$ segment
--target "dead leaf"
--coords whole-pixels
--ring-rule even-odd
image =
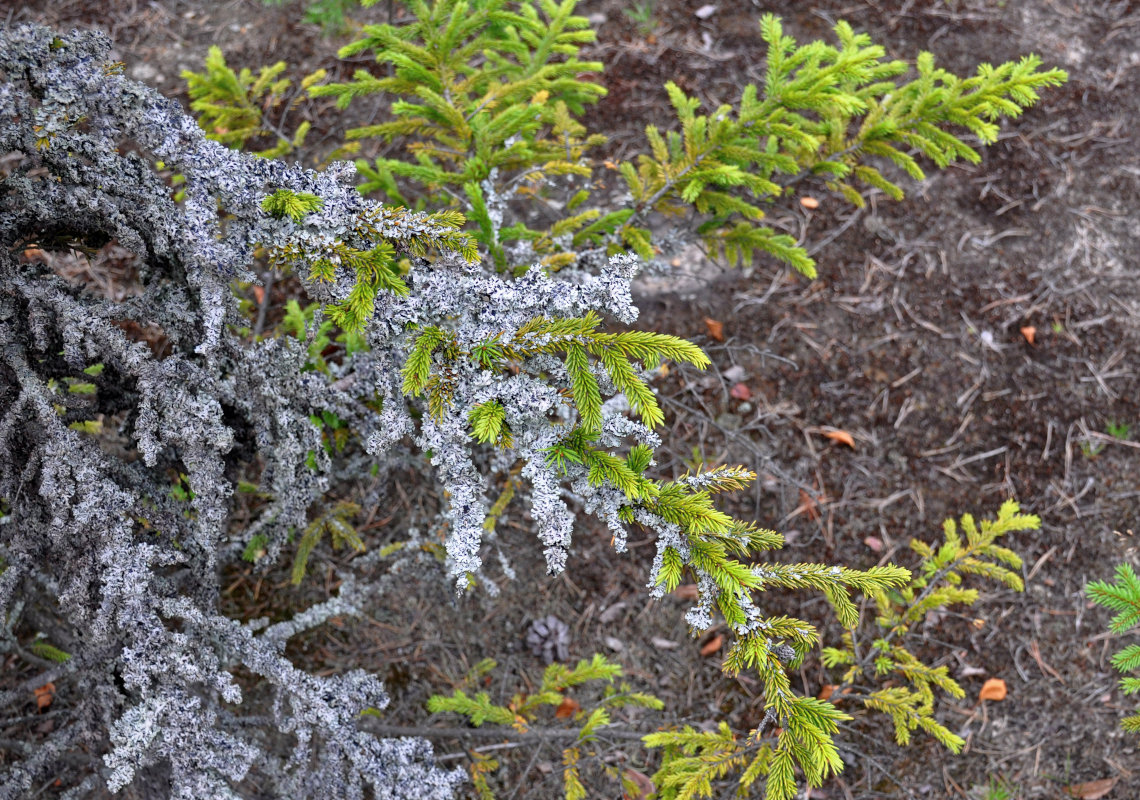
[[[44,711],[53,703],[55,688],[54,683],[50,682],[42,686],[34,689],[33,691],[38,711]]]
[[[702,20],[710,18],[717,10],[718,6],[711,4],[706,4],[697,9],[694,13],[696,17]]]
[[[570,697],[565,697],[556,709],[555,716],[560,719],[574,716],[580,709],[580,704]]]
[[[1028,344],[1033,345],[1035,344],[1035,340],[1036,328],[1033,326],[1025,326],[1020,328],[1020,334],[1024,337]]]
[[[821,689],[817,697],[820,700],[827,701],[838,687],[838,685],[826,684]]]
[[[1007,686],[1003,679],[996,678],[991,678],[986,680],[979,694],[979,700],[990,700],[999,701],[1004,699],[1007,695]]]
[[[854,450],[855,442],[852,435],[846,431],[837,429],[823,431],[823,435],[833,441],[845,444]]]
[[[709,336],[717,342],[722,342],[725,340],[724,333],[724,327],[723,322],[710,318],[705,317],[704,321],[708,330]]]
[[[730,389],[730,396],[735,399],[745,401],[751,399],[752,395],[751,391],[747,384],[741,383],[737,383]]]
[[[717,634],[699,649],[702,656],[708,656],[717,652],[723,644],[724,640],[723,635]]]
[[[652,637],[651,642],[654,646],[656,648],[660,650],[673,650],[678,648],[679,644],[677,641],[665,639],[660,637]]]
[[[627,767],[624,771],[625,784],[633,784],[633,793],[627,792],[623,793],[623,800],[639,800],[653,795],[656,791],[656,786],[650,777],[637,770]]]
[[[265,291],[263,287],[259,286],[253,286],[252,289],[254,296],[256,302],[260,305],[264,301]]]
[[[799,490],[800,503],[796,510],[805,513],[807,517],[813,521],[819,520],[820,514],[817,501],[804,489]]]
[[[883,544],[882,540],[874,536],[868,536],[863,540],[864,544],[877,553],[881,552],[883,548]]]
[[[1072,785],[1065,787],[1064,791],[1074,797],[1081,798],[1081,800],[1097,800],[1104,797],[1112,790],[1119,779],[1118,777],[1113,777]]]
[[[971,621],[971,625],[977,630],[983,629],[986,623],[986,620],[982,618],[976,618]]]
[[[699,595],[697,584],[684,584],[678,586],[671,594],[679,599],[690,600],[696,600]]]
[[[819,209],[820,203],[817,199],[809,196],[801,197],[799,203],[805,208],[811,210]]]

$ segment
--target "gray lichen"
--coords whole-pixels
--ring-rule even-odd
[[[219,574],[256,536],[271,564],[333,486],[392,460],[427,457],[440,490],[442,513],[427,526],[446,531],[447,573],[462,587],[496,546],[488,518],[490,485],[518,464],[550,573],[565,569],[577,505],[605,521],[624,550],[626,495],[577,464],[550,467],[546,455],[575,415],[564,399],[570,382],[562,362],[543,353],[523,360],[516,371],[490,372],[468,358],[448,365],[454,401],[434,417],[410,406],[399,376],[418,328],[440,326],[466,351],[492,336],[511,337],[536,316],[580,317],[598,311],[628,323],[637,316],[629,294],[637,259],[617,255],[593,272],[566,270],[553,278],[537,267],[515,279],[444,250],[430,261],[415,258],[406,296],[379,291],[363,334],[368,346],[325,374],[311,368],[308,343],[285,336],[249,342],[231,281],[250,281],[256,248],[331,258],[339,242],[362,251],[388,242],[399,248],[445,231],[428,216],[393,211],[363,199],[351,184],[352,165],[337,164],[319,173],[229,150],[207,138],[176,103],[119,75],[108,62],[109,40],[98,33],[23,27],[0,32],[0,154],[18,154],[0,190],[0,506],[0,653],[19,648],[15,631],[28,602],[71,658],[34,679],[70,687],[54,731],[30,740],[20,759],[0,773],[0,800],[21,797],[63,762],[75,788],[70,796],[131,785],[148,797],[444,798],[452,795],[463,773],[436,767],[425,740],[376,738],[360,726],[360,713],[388,702],[381,683],[361,671],[324,679],[304,673],[283,656],[286,639],[337,614],[355,613],[383,584],[361,585],[345,574],[339,595],[275,626],[239,623],[218,614]],[[117,242],[136,256],[141,292],[118,302],[69,283],[39,263],[19,257],[25,247],[57,239]],[[471,409],[492,399],[501,404],[513,441],[500,451],[475,443],[468,430]],[[605,406],[598,445],[658,444],[651,430],[626,418],[617,403]],[[236,468],[257,462],[263,503],[247,525],[232,520]],[[298,220],[264,212],[264,198],[281,189],[318,196],[320,209]],[[317,303],[340,303],[353,285],[344,269],[330,281],[310,280],[307,263],[294,263],[303,285]],[[350,454],[327,454],[317,419],[324,412],[344,421],[361,445]],[[271,713],[250,712],[233,675],[238,667],[259,677],[272,696]],[[642,509],[636,521],[660,534],[659,545],[689,555],[676,526]],[[185,200],[177,204],[154,166],[157,161],[185,176]],[[128,334],[132,328],[158,329],[166,342],[160,356]],[[98,364],[93,394],[69,394],[66,384]],[[92,433],[96,421],[118,427],[118,450]],[[0,695],[0,714],[29,696],[22,688]],[[701,624],[709,612],[714,586],[689,621]],[[171,475],[185,476],[186,497],[171,495]],[[600,367],[595,374],[603,395],[616,391]]]
[[[0,152],[19,155],[0,196],[0,488],[6,515],[0,534],[0,651],[19,647],[13,634],[28,603],[56,617],[52,636],[72,657],[39,677],[69,688],[52,733],[30,736],[22,758],[0,770],[0,799],[24,797],[64,763],[80,796],[103,787],[114,792],[130,784],[152,796],[195,798],[266,796],[448,798],[463,775],[433,766],[430,745],[419,739],[378,739],[359,728],[360,712],[388,703],[380,681],[361,672],[323,679],[304,673],[283,656],[287,636],[355,608],[344,594],[261,633],[218,614],[218,570],[253,533],[263,533],[274,553],[330,485],[329,467],[305,465],[307,453],[324,451],[309,415],[330,410],[369,436],[383,426],[361,403],[372,389],[340,391],[304,369],[306,352],[289,338],[246,345],[231,330],[239,318],[230,280],[249,277],[255,245],[283,244],[305,234],[261,211],[260,202],[275,187],[311,192],[322,197],[329,230],[364,209],[343,168],[318,174],[232,152],[208,140],[177,104],[116,74],[107,61],[109,41],[101,34],[24,27],[0,33]],[[39,264],[18,258],[26,247],[62,236],[78,241],[114,238],[137,257],[143,294],[118,303],[67,283]],[[249,530],[234,533],[229,518],[234,486],[227,465],[240,447],[263,458],[262,489],[273,498]],[[276,699],[269,719],[248,716],[232,672],[239,666],[260,677]],[[130,446],[121,458],[106,451],[81,423],[93,419],[121,421]],[[129,323],[160,328],[170,347],[161,359],[125,333]],[[159,159],[186,176],[186,202],[177,206],[152,164]],[[65,380],[101,364],[93,397],[68,394]],[[193,494],[188,503],[171,498],[169,473],[183,473]],[[4,713],[31,693],[13,691],[0,698]]]

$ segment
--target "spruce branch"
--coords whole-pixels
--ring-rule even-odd
[[[833,695],[862,702],[866,708],[884,713],[892,720],[899,745],[908,743],[911,731],[922,729],[956,753],[965,742],[934,720],[934,688],[959,699],[965,692],[950,676],[946,667],[929,667],[896,641],[908,637],[913,626],[923,621],[930,613],[953,604],[972,605],[978,598],[977,590],[959,588],[964,576],[972,574],[994,580],[1020,592],[1022,579],[1002,564],[1018,569],[1022,560],[1012,551],[996,545],[998,538],[1012,532],[1038,529],[1040,522],[1037,516],[1021,514],[1019,505],[1011,499],[1002,504],[995,519],[977,522],[967,513],[957,522],[951,518],[943,522],[943,542],[937,549],[918,539],[912,540],[911,548],[922,560],[908,584],[893,592],[873,591],[878,613],[876,634],[850,625],[841,648],[823,648],[824,666],[847,668]],[[874,682],[893,674],[909,685],[873,689]]]
[[[1086,587],[1086,592],[1091,601],[1117,612],[1110,623],[1110,631],[1118,635],[1131,630],[1140,620],[1140,579],[1129,564],[1123,562],[1116,567],[1114,581],[1092,581]],[[1113,655],[1112,662],[1114,667],[1122,676],[1120,685],[1126,696],[1140,692],[1140,680],[1126,674],[1140,668],[1140,645],[1129,644]],[[1133,713],[1121,719],[1121,728],[1132,733],[1140,732],[1140,713]]]

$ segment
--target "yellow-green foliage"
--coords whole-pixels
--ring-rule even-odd
[[[614,683],[623,674],[622,667],[597,653],[589,660],[580,660],[573,668],[556,662],[546,667],[537,690],[527,693],[516,693],[506,705],[496,705],[486,692],[470,695],[461,687],[448,696],[435,695],[428,699],[428,710],[434,713],[455,713],[466,717],[473,726],[491,724],[511,728],[523,734],[540,721],[554,722],[542,714],[545,707],[558,709],[556,719],[566,719],[577,732],[563,750],[563,785],[566,800],[581,800],[587,796],[581,777],[581,759],[597,756],[591,745],[611,722],[611,709],[631,706],[661,710],[663,702],[651,694],[633,691],[627,683]],[[471,768],[472,778],[481,799],[491,800],[494,796],[486,777],[497,768],[498,764],[485,758],[473,761]],[[601,696],[596,702],[582,706],[570,696],[569,690],[597,682],[604,684]],[[496,661],[485,659],[470,670],[462,683],[468,688],[496,667]],[[616,770],[607,767],[606,772],[617,778]]]
[[[894,726],[897,742],[907,744],[913,730],[922,729],[956,753],[965,742],[934,719],[934,688],[956,698],[964,697],[964,690],[948,674],[947,666],[928,667],[906,647],[913,627],[925,620],[930,613],[955,605],[970,606],[979,598],[977,589],[963,587],[965,577],[972,575],[988,578],[1016,591],[1022,591],[1021,559],[1015,552],[996,543],[1001,536],[1017,531],[1036,530],[1041,523],[1037,516],[1021,514],[1018,504],[1011,499],[1002,505],[995,520],[976,522],[969,513],[962,516],[959,524],[948,518],[943,525],[943,542],[936,547],[915,538],[909,546],[922,559],[910,582],[899,589],[873,592],[878,612],[874,626],[853,627],[843,638],[843,648],[823,648],[823,663],[829,667],[847,667],[833,696],[849,702],[862,702],[866,708],[888,714]],[[880,684],[888,680],[898,685],[880,688]]]
[[[888,714],[894,724],[898,743],[907,744],[914,729],[923,729],[956,753],[964,742],[933,718],[934,688],[960,698],[964,693],[943,667],[927,667],[905,647],[908,632],[930,612],[954,604],[973,604],[978,591],[960,586],[965,575],[983,575],[1020,591],[1020,557],[995,542],[1004,533],[1038,528],[1038,517],[1020,514],[1017,503],[1009,501],[1002,506],[996,519],[976,523],[970,515],[944,523],[944,541],[937,550],[916,539],[910,546],[922,559],[914,576],[895,566],[862,573],[817,565],[768,565],[755,569],[767,584],[821,589],[848,630],[841,648],[823,647],[825,666],[848,668],[831,698]],[[740,796],[749,796],[761,777],[767,800],[786,800],[796,793],[796,766],[813,787],[844,767],[831,740],[840,722],[852,718],[830,702],[793,694],[783,667],[797,662],[817,641],[817,631],[797,619],[767,619],[761,636],[742,636],[728,653],[724,667],[730,675],[749,667],[757,670],[765,685],[766,716],[757,729],[740,738],[723,723],[715,732],[696,731],[689,727],[648,735],[645,743],[663,749],[662,766],[654,777],[660,799],[713,797],[727,779],[735,779]],[[843,583],[874,599],[879,612],[873,630],[864,630]],[[793,653],[781,653],[773,640],[791,643]],[[900,685],[881,687],[888,679]]]
[[[884,60],[885,50],[843,21],[835,25],[836,46],[817,41],[802,46],[783,34],[779,19],[768,13],[759,22],[769,57],[763,86],[746,85],[738,103],[700,114],[700,103],[670,82],[665,87],[679,123],[665,133],[649,125],[646,151],[629,162],[604,164],[621,175],[632,200],[625,208],[604,209],[591,202],[596,166],[585,154],[605,138],[587,131],[575,118],[606,91],[585,73],[602,71],[599,63],[577,61],[579,46],[595,39],[584,18],[572,15],[576,0],[482,0],[415,0],[409,4],[415,19],[404,25],[365,26],[363,37],[340,50],[342,58],[370,51],[394,73],[382,78],[358,69],[351,82],[313,86],[312,96],[334,96],[342,109],[357,97],[383,92],[399,98],[391,107],[395,120],[349,130],[350,143],[373,137],[404,143],[405,157],[356,162],[365,179],[360,189],[407,206],[411,201],[462,208],[477,228],[474,235],[500,268],[525,266],[510,262],[505,246],[523,240],[549,268],[562,267],[590,248],[629,249],[649,259],[655,252],[645,214],[698,212],[696,232],[709,250],[736,264],[765,251],[811,277],[815,263],[794,239],[761,224],[767,204],[791,192],[797,182],[813,176],[856,205],[864,204],[862,192],[874,187],[899,200],[904,192],[880,167],[889,163],[916,180],[925,177],[916,155],[943,167],[960,157],[975,162],[980,156],[958,133],[971,132],[985,145],[996,140],[998,118],[1017,115],[1037,101],[1037,90],[1066,80],[1062,70],[1039,71],[1040,59],[1031,56],[995,67],[985,64],[966,80],[936,67],[930,53],[919,53],[914,80],[899,79],[910,67],[901,60]],[[526,215],[507,220],[513,201],[537,196],[557,202],[558,219],[545,228],[534,228]]]
[[[1090,599],[1117,612],[1110,624],[1110,630],[1116,634],[1121,634],[1133,628],[1140,620],[1140,580],[1131,566],[1125,563],[1117,566],[1114,582],[1098,581],[1090,582],[1086,589]],[[1121,673],[1126,675],[1119,681],[1125,694],[1134,694],[1140,691],[1140,678],[1132,677],[1125,674],[1140,669],[1140,645],[1130,644],[1113,655],[1112,664]],[[1124,729],[1131,732],[1140,732],[1140,714],[1132,714],[1122,719],[1121,724]]]
[[[359,506],[353,503],[342,501],[337,503],[314,519],[304,531],[298,544],[291,575],[292,584],[297,585],[303,580],[312,551],[326,534],[330,537],[332,545],[335,550],[346,544],[358,552],[362,552],[365,548],[362,540],[350,521],[360,510]]]
[[[407,394],[427,394],[432,414],[438,415],[450,402],[451,389],[445,369],[432,373],[433,357],[438,351],[447,362],[462,358],[471,360],[486,370],[501,372],[509,370],[512,363],[541,354],[561,353],[571,382],[573,399],[580,415],[580,428],[592,435],[600,430],[602,400],[597,380],[590,366],[591,356],[601,363],[617,389],[627,396],[634,411],[651,427],[662,424],[664,417],[652,393],[632,361],[640,361],[643,369],[652,369],[667,359],[704,368],[710,363],[703,352],[690,342],[670,335],[641,331],[611,333],[598,330],[603,320],[591,311],[582,318],[536,317],[520,328],[508,340],[496,335],[463,351],[452,335],[435,326],[426,327],[418,333],[410,355],[403,368],[403,391]],[[470,417],[477,441],[500,441],[505,430],[501,415],[496,417],[492,404],[485,404]]]
[[[54,646],[39,636],[27,647],[33,654],[49,661],[57,663],[63,663],[71,659],[70,654]],[[2,563],[0,563],[0,574],[2,574]]]
[[[403,144],[403,158],[358,159],[362,191],[401,205],[462,211],[482,252],[501,269],[524,270],[537,260],[552,270],[577,262],[585,252],[633,250],[647,260],[656,254],[646,215],[689,215],[707,251],[738,264],[765,252],[813,277],[816,265],[801,244],[763,224],[766,208],[805,180],[817,180],[858,206],[870,187],[900,199],[903,190],[883,169],[889,165],[915,179],[925,177],[918,156],[942,168],[960,157],[975,162],[980,155],[960,134],[969,132],[988,145],[996,139],[1000,117],[1017,115],[1038,100],[1038,90],[1067,80],[1062,70],[1042,70],[1035,55],[996,66],[981,64],[973,77],[961,78],[936,67],[930,53],[919,53],[912,81],[901,78],[910,68],[843,21],[835,26],[836,46],[818,40],[802,46],[784,34],[778,18],[768,13],[758,23],[769,53],[763,84],[745,86],[738,102],[708,113],[670,81],[664,88],[678,118],[672,130],[646,129],[647,150],[628,162],[598,164],[587,155],[606,138],[586,130],[577,118],[606,91],[590,74],[602,71],[601,63],[578,60],[580,46],[595,40],[585,18],[573,14],[577,0],[410,0],[411,20],[405,24],[364,26],[361,38],[339,50],[343,58],[371,52],[390,74],[379,76],[358,68],[349,82],[322,84],[323,73],[308,75],[300,84],[313,97],[334,96],[340,109],[360,97],[381,93],[393,97],[390,121],[351,129],[337,158],[356,152],[362,139],[376,138]],[[236,148],[254,136],[273,136],[279,143],[262,154],[279,156],[302,144],[307,122],[290,138],[263,119],[262,109],[279,106],[288,86],[283,63],[236,75],[213,48],[203,73],[186,73],[194,108],[211,136]],[[399,290],[384,253],[351,254],[359,275],[357,292],[341,309],[338,324],[360,326],[363,308],[381,287]],[[630,196],[626,207],[604,208],[591,198],[607,171],[617,171]],[[536,204],[549,222],[535,227]]]
[[[211,45],[207,55],[204,72],[183,71],[182,76],[187,82],[191,105],[208,137],[232,148],[244,148],[249,140],[267,138],[277,142],[272,146],[254,153],[265,158],[281,158],[301,147],[311,126],[309,120],[302,121],[290,137],[282,131],[283,118],[275,124],[264,119],[265,112],[285,104],[287,113],[304,97],[304,91],[325,78],[325,70],[319,70],[305,77],[286,103],[286,96],[292,84],[291,78],[278,78],[288,66],[283,60],[262,68],[255,77],[247,67],[236,73],[227,65],[221,49]]]

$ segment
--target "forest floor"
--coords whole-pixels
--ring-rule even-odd
[[[592,17],[600,39],[588,54],[605,62],[608,95],[588,117],[591,128],[611,135],[610,154],[637,153],[646,123],[667,127],[672,116],[662,84],[670,79],[711,106],[737,101],[742,85],[761,80],[764,56],[757,19],[775,11],[796,39],[828,38],[835,20],[846,19],[899,59],[927,50],[958,75],[1034,52],[1071,76],[982,151],[982,162],[934,172],[897,204],[880,195],[858,211],[816,186],[804,186],[819,208],[790,204],[769,221],[806,242],[820,269],[812,283],[767,260],[742,272],[685,257],[674,275],[642,283],[639,326],[694,339],[715,363],[706,373],[675,369],[658,386],[669,416],[658,470],[665,476],[682,474],[689,462],[742,463],[761,476],[730,510],[788,536],[779,560],[867,566],[889,562],[913,567],[910,538],[936,541],[943,519],[967,512],[988,517],[1010,496],[1043,521],[1040,531],[1013,535],[1007,544],[1025,559],[1025,593],[982,584],[978,605],[928,623],[924,656],[946,665],[968,691],[965,700],[938,699],[938,718],[968,742],[957,757],[922,735],[899,748],[886,721],[856,712],[841,734],[846,771],[809,795],[813,798],[1035,798],[1140,796],[1140,755],[1117,721],[1130,709],[1108,659],[1120,644],[1106,633],[1109,614],[1086,600],[1086,582],[1110,577],[1117,562],[1140,563],[1130,535],[1140,524],[1140,110],[1140,5],[1134,0],[844,0],[804,3],[787,0],[649,0],[641,7],[610,0],[584,0],[578,12]],[[742,734],[759,723],[763,701],[753,682],[726,678],[708,645],[717,631],[689,639],[680,598],[648,601],[644,588],[654,550],[648,539],[615,557],[602,530],[580,530],[568,572],[548,579],[521,510],[504,527],[503,540],[519,576],[494,597],[480,591],[455,602],[448,586],[413,583],[362,621],[326,626],[295,648],[297,663],[329,670],[363,667],[384,676],[394,697],[384,722],[423,727],[427,695],[448,690],[482,657],[499,663],[486,690],[501,701],[533,684],[543,665],[523,641],[533,620],[553,614],[569,627],[572,658],[603,652],[623,664],[633,684],[664,699],[668,714],[629,721],[647,728],[676,720],[703,727],[724,720]],[[208,45],[219,44],[234,68],[287,60],[294,80],[321,65],[342,80],[367,60],[336,61],[345,35],[322,38],[316,25],[298,23],[299,6],[265,7],[255,0],[221,2],[34,0],[0,7],[0,20],[100,27],[111,34],[128,74],[186,102],[182,69],[201,70]],[[502,798],[559,796],[560,747],[542,740],[495,752],[506,764],[498,779]],[[264,575],[233,574],[232,601],[252,617],[312,600],[287,587],[287,572]],[[808,618],[833,640],[840,633],[824,602],[808,594],[764,597],[765,610]],[[299,112],[314,123],[307,150],[327,153],[354,120],[311,100]],[[835,678],[813,658],[800,671],[795,688],[813,696]],[[418,501],[415,486],[401,487],[377,518],[405,519]],[[988,678],[1003,679],[1009,695],[999,702],[977,699]],[[590,797],[620,796],[613,781],[597,775]],[[461,753],[467,742],[436,737],[439,753]],[[381,21],[389,11],[383,4],[349,16]],[[377,111],[378,100],[349,109],[355,119]],[[853,447],[825,436],[836,429],[850,434]],[[652,772],[644,759],[627,765]]]

